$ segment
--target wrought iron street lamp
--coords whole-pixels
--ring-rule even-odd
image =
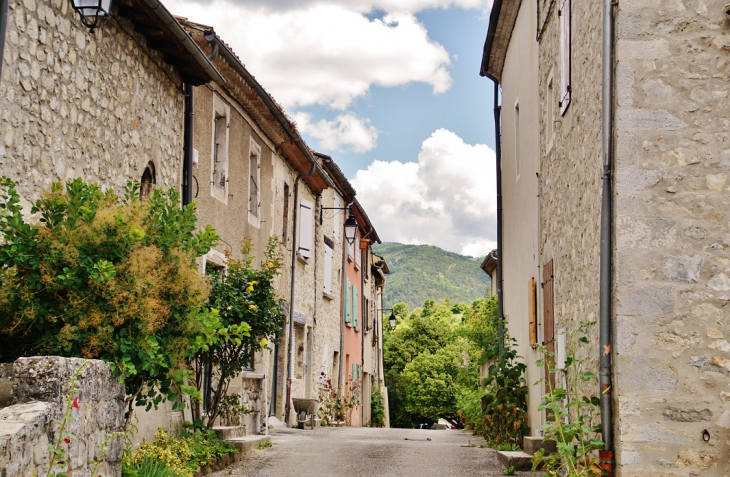
[[[345,237],[349,245],[353,244],[355,240],[358,227],[358,223],[354,215],[351,214],[345,222],[344,226],[345,228]]]
[[[79,15],[83,24],[90,29],[92,34],[96,28],[100,27],[103,20],[111,14],[111,4],[112,0],[72,0],[73,8]]]
[[[380,309],[377,311],[391,311],[391,314],[388,319],[391,330],[395,329],[397,325],[397,317],[393,309]]]

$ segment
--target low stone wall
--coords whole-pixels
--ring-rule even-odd
[[[57,440],[59,428],[53,421],[62,418],[72,376],[86,360],[75,358],[47,357],[20,358],[11,365],[0,363],[0,386],[8,387],[8,383],[12,383],[12,395],[4,401],[11,404],[0,409],[0,477],[43,475],[47,473],[50,457],[47,446]],[[124,386],[113,379],[108,363],[92,359],[84,368],[76,383],[80,390],[73,395],[78,398],[79,410],[72,409],[72,419],[65,430],[77,437],[66,445],[69,475],[89,475],[91,468],[89,461],[97,457],[100,448],[108,434],[122,430],[124,422]],[[122,438],[111,439],[98,471],[110,477],[121,475],[121,460],[124,442]]]

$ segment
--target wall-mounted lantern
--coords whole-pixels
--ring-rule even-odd
[[[348,243],[348,244],[352,245],[355,240],[358,227],[358,223],[354,215],[350,215],[346,221],[344,225],[345,229],[345,237]]]
[[[391,311],[391,314],[388,319],[391,330],[394,330],[397,326],[397,317],[393,309],[380,309],[377,311]]]
[[[72,0],[73,8],[79,15],[83,24],[93,33],[96,28],[100,27],[103,20],[111,14],[111,0]]]

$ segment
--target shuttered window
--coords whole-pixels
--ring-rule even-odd
[[[355,264],[356,262],[357,267],[361,267],[361,264],[362,250],[359,248],[359,241],[356,240],[356,244],[358,245],[355,249],[354,251],[355,257]]]
[[[351,289],[349,279],[345,278],[345,293],[344,302],[345,300],[344,309],[345,309],[344,314],[344,319],[345,323],[351,323]]]
[[[559,11],[560,31],[561,89],[560,109],[561,115],[565,114],[571,100],[571,5],[571,0],[560,0],[561,6]]]
[[[332,275],[333,253],[333,249],[329,245],[325,245],[324,275],[324,292],[330,294],[332,293]]]
[[[553,368],[555,361],[554,353],[555,349],[554,320],[554,283],[553,262],[552,260],[543,266],[543,343],[546,348],[546,352],[545,360],[550,362]],[[555,389],[555,378],[554,374],[550,376],[550,386],[546,381],[545,386],[545,391],[549,392],[550,388]],[[545,369],[546,377],[548,374],[548,365],[546,362]],[[551,352],[554,355],[550,356]]]
[[[354,284],[352,287],[352,326],[357,327],[357,314],[359,305],[357,289]]]
[[[313,202],[302,200],[300,204],[299,233],[299,242],[298,253],[305,258],[309,258],[311,255],[313,247]]]

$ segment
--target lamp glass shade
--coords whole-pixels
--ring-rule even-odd
[[[391,328],[391,329],[395,329],[397,325],[397,318],[394,312],[390,315],[389,320],[389,324]]]
[[[111,11],[111,6],[112,0],[72,0],[74,9],[79,13],[83,24],[92,30],[100,25],[102,18],[110,15]]]
[[[345,238],[349,244],[353,244],[356,236],[358,225],[356,218],[351,214],[346,221],[344,226],[345,228]]]

